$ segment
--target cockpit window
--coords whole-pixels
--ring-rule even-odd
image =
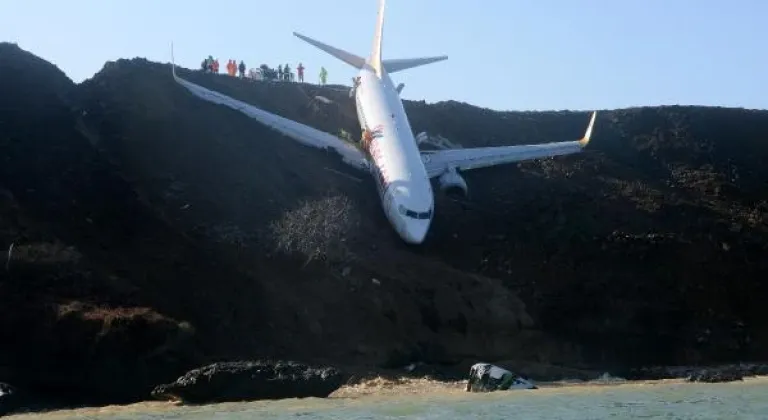
[[[412,210],[406,208],[402,205],[399,205],[399,212],[407,217],[415,219],[419,219],[423,220],[431,218],[432,211],[431,209],[425,212],[416,212]]]

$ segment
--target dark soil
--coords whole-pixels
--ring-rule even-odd
[[[768,111],[678,106],[600,111],[590,149],[583,154],[466,172],[471,197],[457,201],[439,195],[432,230],[424,246],[408,247],[397,238],[383,216],[371,180],[346,168],[335,155],[303,147],[233,110],[198,100],[172,80],[170,66],[140,59],[111,61],[91,79],[77,86],[51,64],[11,44],[0,44],[0,323],[0,382],[67,402],[114,403],[148,398],[153,385],[171,382],[189,369],[221,360],[276,358],[359,369],[397,368],[410,363],[449,364],[503,360],[594,370],[618,370],[653,365],[696,365],[760,360],[768,353],[768,312],[764,311],[768,258]],[[577,139],[586,127],[588,112],[498,112],[455,102],[428,103],[406,102],[414,131],[439,134],[466,147]],[[178,73],[195,82],[329,132],[359,134],[348,92],[309,85],[256,83],[182,70]],[[313,98],[318,94],[334,101],[330,106]],[[334,170],[361,177],[357,183]]]

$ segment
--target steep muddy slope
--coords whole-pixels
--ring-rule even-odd
[[[266,297],[264,305],[274,336],[274,351],[295,357],[367,364],[405,364],[412,359],[440,361],[475,357],[499,358],[532,342],[553,347],[536,330],[521,301],[497,280],[479,278],[453,269],[436,259],[426,258],[400,244],[382,215],[371,179],[349,171],[334,155],[303,147],[233,111],[198,100],[172,80],[169,67],[139,60],[113,62],[79,89],[89,126],[101,134],[99,145],[122,169],[151,204],[172,225],[206,243],[217,243],[217,249],[237,260],[241,270],[255,273]],[[296,85],[273,86],[285,109],[301,109],[307,105],[307,94]],[[529,350],[516,352],[522,358],[538,358],[538,350]],[[233,308],[248,319],[247,309]]]
[[[587,346],[585,360],[602,364],[693,363],[762,357],[768,345],[768,317],[760,310],[768,264],[765,259],[768,239],[768,111],[674,106],[601,111],[591,147],[585,154],[466,172],[471,198],[463,203],[439,199],[436,219],[428,243],[415,252],[444,261],[457,268],[499,279],[523,298],[529,312],[545,331]],[[579,138],[587,122],[587,112],[498,112],[450,101],[432,105],[409,101],[405,103],[415,131],[442,135],[464,147],[541,142]],[[334,132],[354,126],[346,93],[328,89],[322,94],[336,102],[316,112],[306,112],[309,103],[300,93],[313,98],[319,88],[310,86],[254,84],[227,77],[211,77],[198,72],[185,74],[190,80],[297,120]]]
[[[144,398],[150,385],[167,382],[195,365],[222,359],[273,356],[359,367],[398,366],[414,361],[439,362],[509,359],[574,366],[624,367],[651,364],[690,364],[763,358],[768,350],[768,316],[761,306],[766,290],[768,227],[768,112],[698,107],[643,108],[600,112],[591,149],[583,154],[466,173],[471,197],[456,202],[439,195],[434,224],[427,243],[420,247],[403,246],[384,219],[370,179],[345,167],[334,155],[300,146],[230,109],[203,102],[172,81],[169,66],[139,59],[110,62],[98,74],[77,87],[52,65],[7,43],[0,48],[0,250],[14,245],[7,271],[0,267],[0,303],[7,316],[0,319],[0,354],[0,380],[40,391],[104,401]],[[573,139],[583,134],[587,112],[496,112],[454,102],[432,104],[406,102],[414,130],[438,134],[466,147]],[[322,129],[360,135],[347,91],[310,85],[257,83],[181,70],[188,79]]]

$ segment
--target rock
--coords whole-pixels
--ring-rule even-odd
[[[699,382],[714,383],[725,382],[742,381],[744,377],[744,373],[738,368],[728,368],[722,369],[713,368],[709,369],[701,369],[690,374],[686,379],[687,382]]]
[[[334,368],[321,368],[290,361],[269,362],[265,361],[238,361],[216,363],[189,371],[173,383],[157,386],[151,393],[154,398],[163,399],[179,399],[185,403],[198,404],[218,402],[311,397],[325,398],[340,387],[346,379],[346,375]]]
[[[13,387],[5,383],[0,382],[0,398],[6,397],[14,394],[14,390]]]
[[[18,395],[16,389],[10,385],[2,382],[0,382],[0,416],[7,414],[13,411],[18,408]]]
[[[566,366],[555,365],[538,362],[515,360],[497,360],[492,364],[516,373],[523,377],[538,381],[560,381],[567,380],[590,381],[605,379],[605,372],[594,370],[589,370],[566,367]]]
[[[470,370],[466,391],[471,392],[491,392],[500,390],[519,389],[539,389],[527,380],[507,370],[488,363],[476,363]]]
[[[744,363],[740,364],[732,364],[703,367],[695,366],[659,366],[647,367],[630,371],[627,379],[636,380],[677,379],[684,379],[688,382],[705,382],[710,383],[739,381],[746,377],[748,377],[768,374],[768,364],[752,363]]]

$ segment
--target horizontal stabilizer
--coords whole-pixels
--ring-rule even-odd
[[[446,56],[439,56],[435,57],[412,58],[408,59],[391,59],[383,60],[382,64],[387,73],[393,73],[399,71],[445,60],[449,57]]]
[[[297,37],[337,58],[356,68],[361,69],[365,66],[366,59],[343,50],[336,48],[318,41],[295,32],[293,34]]]

